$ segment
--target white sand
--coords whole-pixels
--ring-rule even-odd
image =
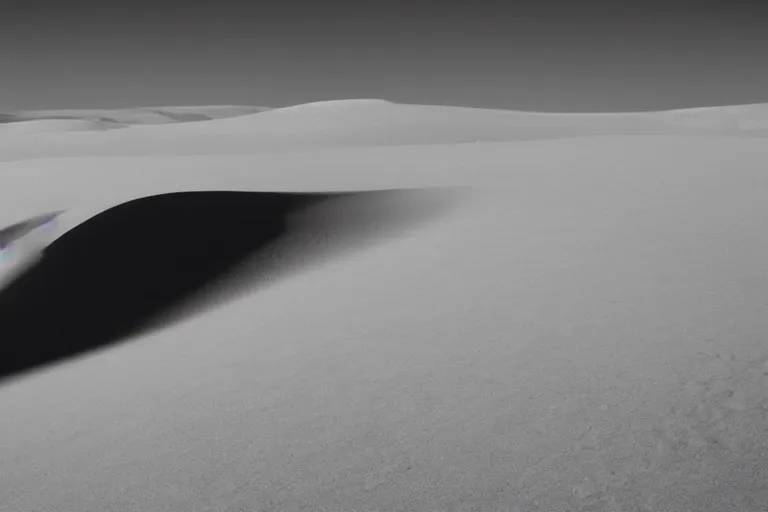
[[[565,511],[760,511],[768,501],[768,314],[768,172],[768,144],[764,138],[703,135],[588,136],[520,142],[454,144],[473,129],[438,134],[425,145],[333,148],[328,135],[324,150],[306,147],[310,132],[322,137],[318,109],[305,107],[216,121],[151,128],[166,156],[145,156],[140,145],[109,145],[113,156],[17,159],[12,143],[0,148],[0,207],[3,225],[46,211],[69,209],[61,218],[71,226],[116,202],[154,193],[181,190],[340,190],[468,186],[472,193],[443,217],[372,245],[313,263],[165,330],[0,387],[0,510],[17,511],[400,511],[474,510]],[[202,157],[197,144],[209,122],[209,132],[232,130],[254,139],[254,155],[217,155],[212,140]],[[355,126],[366,125],[357,108],[373,110],[368,134],[378,133],[381,119],[400,116],[377,101],[320,108]],[[267,128],[282,133],[303,123],[313,127],[297,134],[291,151],[267,152],[257,139]],[[455,115],[451,108],[415,107],[414,125]],[[105,134],[129,133],[129,129],[84,134],[79,149],[99,148]],[[476,124],[487,113],[491,127],[508,112],[466,111]],[[44,148],[58,155],[63,145]]]
[[[105,119],[125,125],[122,130],[103,130],[98,123],[98,134],[74,130],[67,124],[50,126],[24,137],[0,136],[0,162],[4,161],[66,156],[107,156],[215,154],[246,154],[356,146],[381,146],[525,141],[578,136],[617,135],[768,135],[768,113],[763,105],[681,110],[653,113],[583,114],[552,114],[422,105],[404,105],[378,100],[348,100],[313,103],[252,113],[240,108],[240,115],[223,115],[208,121],[165,124],[154,121],[157,112],[129,111],[111,115]],[[10,123],[5,130],[22,131],[22,123]]]

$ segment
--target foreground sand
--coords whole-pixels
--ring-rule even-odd
[[[185,155],[41,159],[7,162],[0,167],[0,218],[13,221],[46,211],[69,210],[61,218],[71,226],[117,202],[156,193],[186,190],[319,191],[460,186],[460,200],[426,221],[358,245],[359,233],[321,233],[285,249],[300,255],[334,245],[324,256],[254,284],[165,329],[0,386],[0,510],[155,511],[249,511],[254,510],[381,511],[491,510],[548,511],[759,511],[768,503],[768,314],[768,230],[768,146],[765,139],[687,135],[581,137],[539,141],[325,149],[246,155]]]

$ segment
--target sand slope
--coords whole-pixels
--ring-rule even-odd
[[[172,149],[184,155],[42,159],[3,163],[0,167],[0,217],[10,222],[42,212],[68,208],[61,221],[75,225],[114,204],[146,195],[184,190],[325,191],[459,186],[461,200],[428,220],[394,232],[380,232],[372,244],[359,244],[365,233],[322,219],[305,235],[282,248],[300,261],[289,270],[248,284],[226,300],[210,302],[194,316],[133,341],[0,387],[0,507],[4,510],[358,510],[492,510],[599,511],[636,510],[759,511],[768,500],[768,437],[768,367],[766,297],[768,293],[768,234],[763,220],[768,212],[768,146],[763,138],[708,135],[589,136],[520,142],[339,148],[245,155],[197,155],[198,148],[180,144]],[[379,211],[407,211],[415,203],[403,198],[370,206]],[[303,262],[300,254],[325,253],[325,257]],[[293,116],[275,111],[257,115]],[[364,108],[389,108],[365,102]]]

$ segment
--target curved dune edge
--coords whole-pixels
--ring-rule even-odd
[[[135,199],[107,209],[61,235],[43,250],[40,258],[22,270],[0,290],[0,324],[4,333],[0,347],[0,378],[122,340],[167,323],[171,311],[175,322],[197,312],[212,302],[224,301],[236,291],[246,292],[260,281],[272,281],[298,262],[306,264],[367,239],[386,228],[402,228],[431,213],[436,191],[404,191],[301,193],[216,191],[198,191],[161,194]],[[1,231],[14,240],[61,213],[57,212],[11,226]],[[215,286],[200,297],[200,292],[230,275],[228,287]],[[413,206],[410,215],[404,210],[403,195]],[[327,241],[319,246],[309,240],[323,236]],[[337,244],[328,244],[328,238],[335,238]],[[270,246],[279,245],[278,254]]]

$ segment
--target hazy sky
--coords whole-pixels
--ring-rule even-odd
[[[0,5],[0,111],[41,108],[118,107],[193,104],[247,104],[275,106],[338,98],[380,98],[403,102],[550,111],[589,111],[644,110],[694,106],[768,102],[768,9],[755,3],[731,0],[604,2],[574,0],[517,2],[513,0],[367,1],[280,0],[272,2],[220,0],[1,0]]]

